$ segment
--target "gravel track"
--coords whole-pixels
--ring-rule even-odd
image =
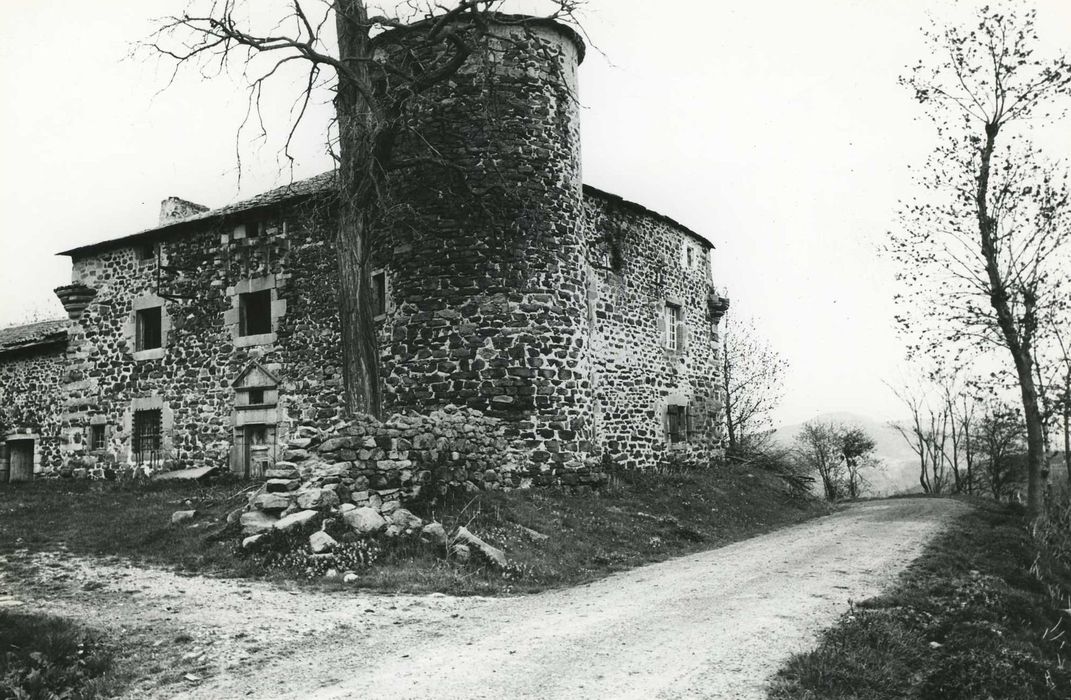
[[[713,550],[631,570],[584,586],[517,598],[400,596],[318,591],[263,583],[180,575],[164,570],[52,553],[21,556],[21,565],[35,564],[37,585],[5,580],[0,560],[0,598],[14,591],[24,606],[80,619],[130,639],[139,649],[138,662],[157,669],[129,691],[128,697],[235,698],[358,698],[373,694],[412,698],[762,698],[767,680],[792,654],[813,647],[817,632],[833,624],[849,602],[878,594],[919,553],[927,541],[968,506],[947,499],[900,499],[860,503],[832,515]]]

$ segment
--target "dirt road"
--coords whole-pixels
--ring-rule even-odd
[[[849,602],[877,594],[917,554],[928,539],[966,506],[951,500],[906,499],[860,503],[840,513],[704,553],[641,568],[580,587],[514,599],[460,598],[311,592],[259,583],[179,576],[173,573],[67,557],[35,555],[42,595],[19,595],[27,604],[136,636],[158,651],[158,675],[130,690],[130,697],[233,698],[360,698],[370,693],[409,698],[762,698],[764,684],[790,654],[812,647],[816,632],[836,621]],[[167,678],[178,683],[153,687]]]

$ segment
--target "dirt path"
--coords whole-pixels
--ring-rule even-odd
[[[34,555],[36,595],[20,594],[26,605],[80,618],[137,640],[152,678],[130,690],[129,697],[230,698],[234,697],[355,698],[372,693],[411,698],[625,698],[762,697],[765,680],[793,653],[811,647],[817,632],[833,623],[849,602],[877,594],[920,550],[927,540],[966,506],[951,500],[910,499],[864,503],[830,516],[708,552],[633,570],[582,587],[511,599],[463,598],[316,592],[261,583],[179,576],[170,572],[54,555]],[[12,589],[0,578],[0,595]]]

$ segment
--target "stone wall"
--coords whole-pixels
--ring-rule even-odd
[[[61,383],[66,370],[63,344],[59,343],[0,353],[0,441],[0,484],[8,482],[8,463],[7,442],[17,439],[32,439],[34,443],[34,461],[35,473],[58,470],[63,464],[62,450],[64,439],[62,432]]]
[[[583,467],[563,473],[554,470],[551,463],[531,460],[531,455],[508,437],[509,423],[474,410],[449,405],[425,414],[396,414],[381,422],[369,416],[360,416],[323,431],[312,425],[297,428],[281,461],[276,464],[263,488],[250,498],[250,509],[266,515],[256,519],[259,527],[269,527],[272,518],[284,517],[300,511],[328,508],[344,503],[370,507],[386,515],[418,496],[433,496],[451,489],[480,490],[508,489],[555,485],[584,488],[601,485],[605,475]]]
[[[595,429],[600,449],[609,461],[630,468],[647,467],[664,459],[671,453],[709,460],[721,447],[721,400],[718,386],[720,345],[717,333],[718,316],[711,313],[708,303],[712,288],[709,244],[669,219],[589,187],[586,191],[584,225],[590,244],[589,312],[592,316],[593,384],[597,406]],[[669,448],[666,434],[667,406],[685,407],[689,421],[687,441]],[[678,306],[683,323],[675,349],[667,342],[665,311],[667,304]]]

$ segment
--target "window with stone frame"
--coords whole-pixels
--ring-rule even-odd
[[[690,417],[687,405],[670,405],[666,407],[666,432],[667,442],[671,445],[686,443],[689,439],[690,427]]]
[[[248,336],[272,333],[271,309],[272,301],[270,288],[266,290],[244,293],[239,296],[239,336]]]
[[[138,351],[162,348],[162,307],[157,306],[136,310],[136,325],[135,348]]]
[[[145,242],[135,246],[135,253],[138,261],[143,262],[151,261],[156,258],[157,251],[156,242]]]
[[[106,447],[106,426],[103,424],[94,424],[90,426],[89,449],[93,451],[104,450]]]
[[[683,334],[682,311],[681,306],[673,303],[666,303],[664,309],[664,319],[665,333],[664,344],[666,348],[672,351],[678,351],[683,349]]]
[[[162,413],[161,409],[134,410],[132,425],[132,450],[135,462],[154,462],[158,460],[162,444]]]
[[[372,273],[371,279],[372,308],[374,317],[384,316],[387,312],[387,283],[385,271],[381,270]]]

